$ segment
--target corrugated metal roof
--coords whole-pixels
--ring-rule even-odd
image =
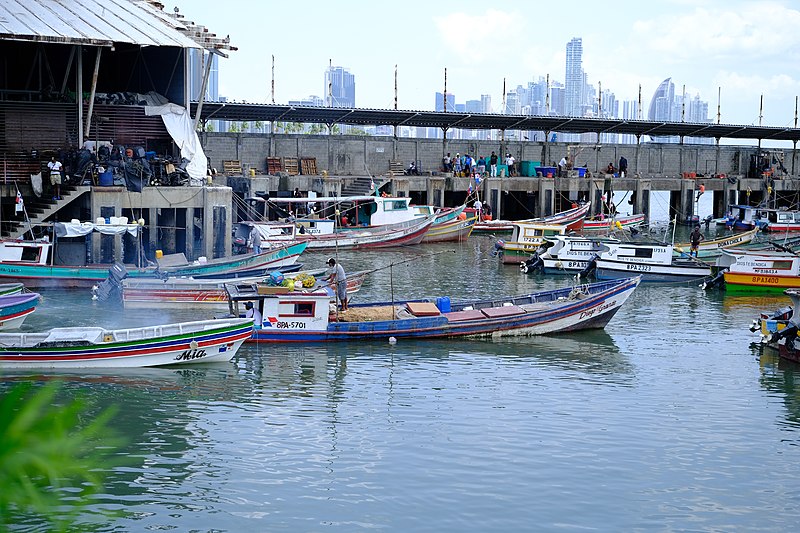
[[[0,39],[38,42],[108,46],[118,43],[126,43],[142,46],[167,46],[183,48],[232,49],[227,43],[227,39],[219,39],[206,31],[204,27],[182,21],[178,14],[166,13],[158,2],[146,0],[0,0]]]

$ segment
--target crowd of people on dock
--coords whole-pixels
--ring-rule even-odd
[[[475,157],[473,155],[456,153],[455,157],[451,157],[451,153],[447,153],[442,160],[442,168],[444,172],[451,172],[457,177],[498,177],[498,165],[501,160],[494,150],[488,157],[481,156]],[[516,168],[516,159],[511,153],[507,153],[503,162],[506,166],[508,170],[508,176],[513,177],[517,175]]]

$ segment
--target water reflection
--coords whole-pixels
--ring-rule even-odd
[[[785,406],[786,412],[785,421],[788,428],[794,430],[800,428],[800,364],[779,357],[777,350],[754,343],[751,348],[757,355],[759,363],[760,373],[759,382],[764,389],[781,400]],[[797,441],[800,446],[800,440],[792,433],[791,441]]]

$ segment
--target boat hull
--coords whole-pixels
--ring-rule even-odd
[[[304,242],[266,251],[257,255],[235,256],[224,259],[160,269],[151,268],[143,269],[132,269],[127,272],[127,278],[156,278],[159,273],[174,276],[184,276],[222,274],[245,270],[274,268],[294,263],[307,246]],[[0,280],[12,280],[21,282],[28,287],[48,287],[59,288],[90,287],[109,278],[109,271],[114,265],[69,266],[14,263],[0,263]]]
[[[764,274],[745,272],[734,272],[724,271],[725,290],[731,292],[782,292],[787,289],[800,289],[800,276],[786,275]]]
[[[524,297],[509,298],[509,302],[493,301],[491,307],[484,311],[475,309],[444,313],[437,316],[405,318],[367,322],[331,322],[325,331],[294,330],[271,327],[256,329],[249,342],[325,342],[367,340],[385,341],[390,337],[401,339],[455,338],[460,337],[494,339],[509,337],[543,335],[595,328],[603,328],[630,296],[638,285],[639,277],[626,280],[588,285],[581,288],[566,288]],[[521,301],[531,301],[525,305]]]
[[[620,279],[633,276],[641,276],[642,282],[663,283],[698,282],[710,277],[712,273],[710,266],[705,266],[690,262],[677,262],[671,265],[651,264],[605,259],[601,257],[597,260],[595,274],[597,280],[607,280]]]
[[[431,226],[428,231],[424,236],[422,241],[423,243],[444,242],[461,242],[467,240],[473,230],[477,217],[469,217],[464,220],[455,219]]]
[[[252,335],[253,329],[252,321],[245,319],[216,320],[154,326],[124,330],[103,330],[99,328],[58,328],[41,334],[27,333],[4,333],[0,335],[0,368],[39,368],[62,369],[85,368],[121,368],[191,364],[229,361],[244,341]],[[91,333],[98,333],[98,342],[73,341],[70,335],[78,329]],[[29,346],[31,339],[36,339],[35,344]]]
[[[36,293],[18,293],[12,294],[0,295],[0,331],[2,331],[19,328],[28,316],[33,313],[40,300],[40,295]]]

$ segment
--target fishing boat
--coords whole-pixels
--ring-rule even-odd
[[[429,299],[350,305],[347,311],[335,312],[327,294],[315,292],[286,295],[261,293],[257,287],[230,287],[230,314],[238,316],[243,302],[255,302],[263,318],[261,327],[257,326],[249,342],[318,342],[372,340],[448,338],[455,337],[498,338],[562,333],[605,326],[638,286],[640,278],[635,278],[568,287],[518,296],[453,302],[447,297]]]
[[[761,227],[765,226],[768,220],[765,214],[766,209],[761,207],[744,205],[731,205],[728,216],[726,218],[726,228],[736,231],[744,231],[751,230],[757,227]]]
[[[73,327],[55,328],[44,332],[0,333],[0,368],[43,368],[64,369],[102,367],[117,368],[191,364],[231,360],[241,344],[253,334],[253,320],[248,318],[228,318],[178,323],[112,330],[99,327]]]
[[[40,299],[40,294],[29,292],[18,292],[13,294],[0,295],[0,331],[19,328],[27,317],[35,311]]]
[[[0,296],[15,294],[22,292],[25,288],[23,284],[19,282],[13,283],[0,283]]]
[[[311,249],[319,250],[332,249],[351,249],[382,248],[415,245],[421,242],[435,220],[435,214],[425,218],[415,218],[407,221],[373,227],[353,227],[335,228],[335,220],[321,219],[313,219],[313,226],[304,226],[304,221],[276,222],[248,222],[240,223],[236,236],[248,236],[253,227],[259,232],[262,242],[270,246],[278,246],[293,243],[301,243]]]
[[[607,231],[609,230],[636,227],[641,226],[645,221],[645,214],[635,214],[629,215],[610,217],[586,219],[583,222],[582,231]]]
[[[703,259],[717,258],[721,253],[723,249],[733,248],[745,245],[753,241],[759,231],[758,227],[739,233],[734,233],[713,239],[701,241],[698,247],[697,257]],[[681,256],[689,253],[691,249],[691,243],[679,243],[674,245],[674,255]]]
[[[783,291],[787,289],[800,289],[800,256],[794,253],[785,251],[747,250],[725,249],[717,259],[716,264],[719,274],[724,281],[724,286],[727,291],[744,292],[766,292]],[[708,286],[714,286],[714,279]]]
[[[501,255],[503,264],[519,264],[527,259],[549,238],[561,235],[567,235],[579,227],[583,219],[578,219],[570,223],[561,225],[520,222],[514,223],[514,227],[511,237],[507,240],[500,240],[495,245],[495,251]]]
[[[225,284],[252,286],[254,284],[266,282],[264,276],[249,278],[224,279],[169,278],[165,280],[136,278],[122,280],[122,300],[125,308],[158,309],[172,308],[195,309],[201,312],[205,310],[228,310],[228,296]],[[347,274],[347,294],[354,294],[359,291],[367,274],[366,271]],[[325,289],[327,285],[321,277],[326,273],[325,269],[303,273],[314,277],[315,283],[311,288],[318,291]],[[285,275],[286,279],[296,279],[301,272]],[[292,289],[276,287],[275,289],[289,294]]]
[[[765,232],[773,232],[778,233],[783,232],[787,233],[792,232],[800,232],[800,211],[794,210],[788,210],[779,209],[775,210],[770,210],[766,212],[766,216],[767,220],[763,228]]]
[[[686,256],[676,257],[674,253],[674,248],[671,244],[638,242],[604,243],[603,250],[594,260],[594,275],[597,279],[606,280],[616,279],[633,276],[641,276],[643,282],[669,282],[673,283],[703,281],[712,277],[712,266],[696,258]]]
[[[796,288],[783,291],[791,298],[791,305],[778,311],[767,317],[762,316],[759,320],[761,334],[761,343],[766,346],[777,349],[780,357],[800,364],[800,339],[798,339],[798,327],[800,327],[800,315],[794,311],[800,308],[800,292]],[[751,331],[757,331],[755,322],[751,327]]]
[[[591,237],[571,235],[559,235],[547,238],[545,243],[531,257],[520,264],[520,269],[524,272],[532,272],[541,271],[547,274],[561,274],[572,275],[579,274],[588,268],[592,260],[606,249],[605,244],[612,243],[620,243],[620,240],[612,237]]]
[[[424,236],[422,241],[423,243],[444,242],[462,242],[466,240],[472,232],[478,217],[464,214],[464,218],[454,218],[444,222],[432,225]]]
[[[1,241],[0,246],[0,281],[16,281],[24,283],[28,287],[90,287],[108,278],[110,269],[116,265],[108,264],[72,265],[53,265],[53,243],[45,241]],[[294,264],[306,247],[306,243],[295,243],[273,248],[258,254],[246,254],[207,260],[188,261],[182,253],[166,255],[160,258],[155,266],[125,268],[128,277],[187,276],[209,274],[223,274],[245,270],[276,268],[285,265]]]
[[[535,223],[560,225],[572,223],[577,220],[583,220],[588,213],[591,207],[591,202],[587,202],[566,210],[547,216],[521,220],[519,221],[497,220],[480,221],[476,222],[473,233],[492,233],[513,232],[515,223]],[[468,214],[474,214],[475,210],[471,208],[467,208]]]

